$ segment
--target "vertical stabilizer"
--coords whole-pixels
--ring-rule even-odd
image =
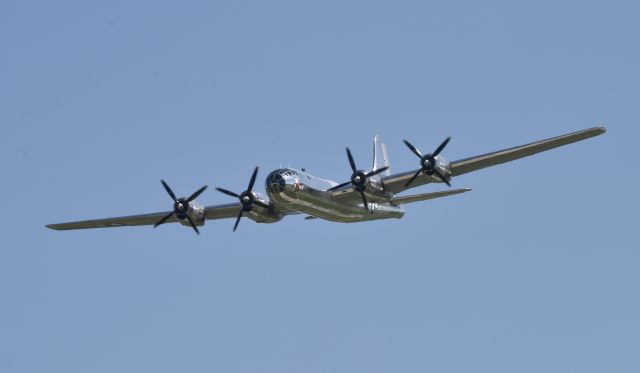
[[[382,140],[382,138],[378,135],[374,136],[373,157],[373,165],[372,170],[376,170],[383,167],[390,167],[388,159],[387,150],[385,145]],[[391,175],[390,169],[386,169],[388,170],[378,175],[383,176],[387,176]]]

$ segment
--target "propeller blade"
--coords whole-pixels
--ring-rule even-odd
[[[159,221],[154,225],[154,228],[158,227],[158,226],[163,224],[174,214],[173,210],[172,212],[165,216]]]
[[[418,170],[412,177],[405,185],[405,187],[408,187],[419,175],[422,170]]]
[[[351,184],[351,181],[349,181],[335,186],[327,190],[329,191],[333,191],[341,188],[347,185]]]
[[[369,210],[368,206],[368,202],[364,193],[365,192],[360,192],[364,206],[365,209],[368,210]]]
[[[243,212],[241,209],[238,215],[234,225],[233,232],[235,232],[242,217],[243,213]]]
[[[422,158],[422,155],[420,151],[408,141],[407,140],[403,140],[405,144],[417,157]]]
[[[197,234],[201,234],[200,233],[198,229],[189,215],[186,215],[186,217],[189,222],[191,226]]]
[[[251,177],[247,190],[247,192],[251,192],[255,183],[258,171],[259,168],[256,166]]]
[[[436,167],[434,170],[434,172],[438,177],[439,178],[450,187],[451,187],[451,185],[449,181],[440,172]]]
[[[451,137],[447,137],[444,141],[436,150],[432,155],[434,157],[435,157],[446,147],[448,143],[451,139]]]
[[[351,168],[354,173],[358,170],[357,169],[356,165],[349,148],[347,146],[346,150]]]
[[[241,196],[233,192],[222,188],[216,187],[215,189],[218,191],[228,195],[232,197],[239,198]]]
[[[385,171],[390,167],[386,167],[386,166],[379,169],[370,172],[365,176],[368,178],[372,176],[374,176],[383,172]]]
[[[196,199],[203,191],[207,189],[208,186],[206,185],[204,186],[195,192],[189,197],[187,198],[186,202],[189,203]]]
[[[165,181],[161,179],[161,182],[167,192],[170,196],[174,202],[177,201],[177,198],[172,190]]]

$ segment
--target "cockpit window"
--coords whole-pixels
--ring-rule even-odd
[[[295,170],[291,169],[276,169],[270,174],[279,174],[282,176],[289,176],[298,175],[298,174]]]

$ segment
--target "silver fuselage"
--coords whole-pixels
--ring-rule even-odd
[[[357,193],[357,199],[350,198],[350,203],[345,203],[344,199],[340,197],[338,193],[327,191],[338,183],[320,178],[301,170],[286,168],[274,170],[266,177],[265,188],[271,203],[275,205],[276,209],[285,212],[289,211],[304,213],[315,217],[337,222],[356,222],[381,219],[400,218],[404,215],[404,210],[399,206],[388,203],[392,195],[385,192],[379,179],[371,179],[368,183],[364,192],[369,202],[367,210]]]

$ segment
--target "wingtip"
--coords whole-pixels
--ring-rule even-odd
[[[596,133],[595,134],[595,135],[599,135],[603,134],[607,131],[606,127],[602,126],[597,126],[584,130],[584,132]]]

